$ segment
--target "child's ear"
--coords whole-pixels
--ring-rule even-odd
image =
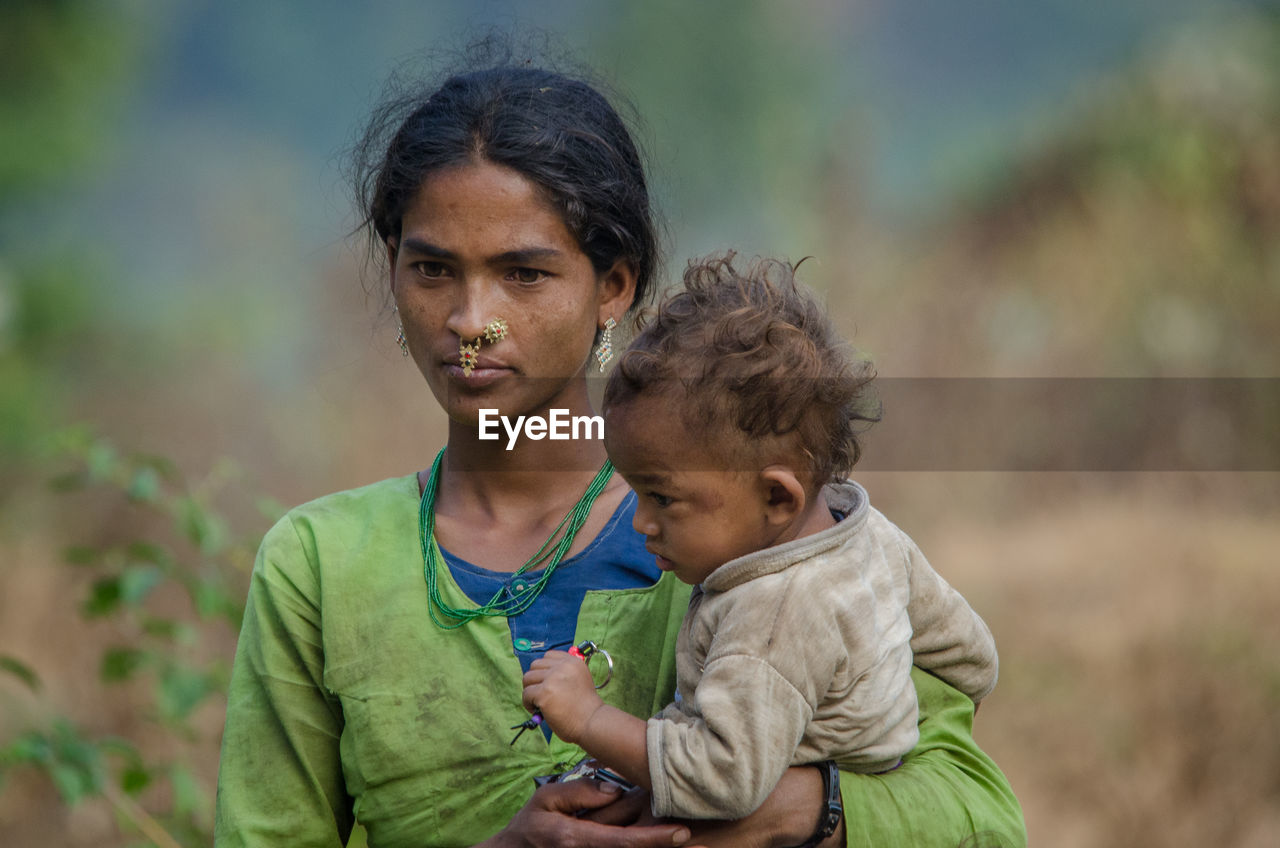
[[[764,500],[765,516],[768,523],[776,526],[785,525],[803,512],[807,503],[806,491],[794,471],[783,466],[775,465],[768,467],[761,472],[760,479]]]

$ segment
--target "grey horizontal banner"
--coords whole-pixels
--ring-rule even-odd
[[[966,471],[1280,471],[1280,378],[881,378],[872,383],[882,405],[882,420],[863,435],[861,470]]]
[[[859,438],[863,449],[856,471],[1280,471],[1280,378],[876,378],[870,390],[882,409],[880,422],[864,426]],[[510,470],[511,448],[526,440],[601,438],[596,422],[566,418],[566,410],[553,410],[542,420],[497,420],[495,408],[483,433],[493,447],[472,469]],[[802,387],[791,383],[787,410],[825,394],[822,386]],[[578,471],[565,453],[558,453],[554,469],[523,468],[528,471]],[[706,464],[687,471],[713,470],[724,457],[708,458]],[[485,391],[477,391],[470,404],[485,408]],[[710,432],[707,444],[722,443],[720,434]],[[674,418],[675,401],[663,407]],[[678,439],[678,430],[662,430]]]

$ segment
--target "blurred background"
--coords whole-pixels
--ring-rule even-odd
[[[443,422],[417,372],[399,356],[380,280],[358,239],[342,161],[392,70],[446,57],[492,29],[551,33],[546,52],[587,62],[636,106],[668,237],[670,281],[688,257],[728,247],[807,261],[801,277],[825,293],[837,323],[887,378],[1108,380],[1235,379],[1266,389],[1280,369],[1280,7],[1272,2],[1017,0],[814,2],[308,2],[7,0],[0,9],[0,834],[5,845],[109,846],[207,843],[225,680],[253,547],[280,507],[426,466],[443,439]],[[1192,403],[1172,407],[1150,434],[1195,446],[1196,461],[1123,466],[1075,461],[1051,470],[876,464],[876,441],[911,429],[887,404],[858,479],[990,622],[1002,652],[1001,684],[979,714],[974,734],[1011,778],[1036,846],[1272,846],[1280,833],[1280,477],[1275,460],[1213,462],[1236,437],[1229,423]],[[1280,418],[1273,389],[1253,423],[1273,447]],[[1072,427],[1038,419],[1038,439],[1071,443]]]

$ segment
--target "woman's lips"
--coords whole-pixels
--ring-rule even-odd
[[[465,373],[459,361],[454,358],[446,360],[443,364],[444,370],[447,376],[467,386],[477,387],[485,385],[513,372],[512,368],[500,362],[478,358],[469,375]]]

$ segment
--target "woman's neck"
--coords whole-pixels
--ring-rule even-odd
[[[467,560],[497,571],[514,571],[539,549],[587,490],[607,458],[601,440],[522,440],[507,451],[502,443],[478,439],[474,427],[451,427],[449,445],[441,464],[434,509],[436,538],[444,548]],[[619,504],[627,488],[620,478],[613,476],[565,555],[573,556],[595,538]],[[419,476],[420,484],[425,483],[425,474]]]
[[[489,438],[481,438],[479,426],[450,421],[447,449],[441,466],[438,496],[452,507],[492,515],[504,510],[549,507],[554,509],[572,493],[580,494],[608,458],[603,446],[602,421],[595,417],[584,394],[582,401],[516,416],[490,416]]]

